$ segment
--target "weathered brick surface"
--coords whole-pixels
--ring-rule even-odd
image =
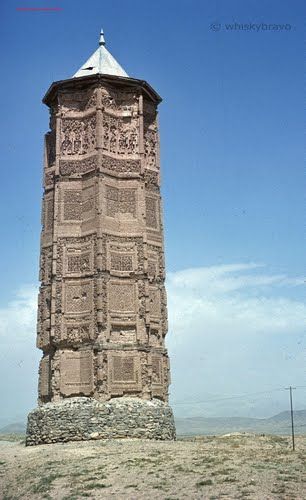
[[[41,283],[38,310],[37,345],[43,352],[39,370],[38,400],[40,407],[29,416],[28,443],[39,441],[42,435],[39,426],[44,420],[46,433],[48,425],[58,440],[64,439],[64,434],[54,431],[62,406],[57,406],[70,398],[88,397],[88,407],[84,402],[81,414],[87,415],[85,409],[96,408],[94,401],[104,404],[118,397],[131,397],[139,400],[139,413],[135,413],[136,420],[149,437],[149,431],[144,422],[146,414],[152,424],[153,413],[159,426],[165,425],[165,432],[159,430],[161,436],[174,436],[162,413],[171,414],[167,405],[170,380],[170,365],[165,343],[167,331],[167,303],[166,299],[162,211],[160,190],[159,137],[158,131],[157,108],[160,98],[144,81],[99,75],[54,83],[44,101],[50,109],[50,131],[46,134],[40,270]],[[147,403],[156,399],[166,404],[152,407]],[[113,425],[120,424],[115,414]],[[131,433],[137,433],[133,426]]]

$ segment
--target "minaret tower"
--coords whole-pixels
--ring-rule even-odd
[[[175,439],[175,431],[172,412],[167,402],[170,379],[169,361],[164,341],[167,330],[167,317],[161,197],[160,187],[159,142],[157,119],[157,106],[162,100],[147,82],[129,77],[106,48],[102,31],[98,48],[72,78],[53,83],[42,101],[50,108],[50,130],[45,137],[44,190],[43,200],[37,345],[42,351],[39,373],[39,406],[28,415],[27,445],[71,440],[118,437],[134,437],[158,439]]]

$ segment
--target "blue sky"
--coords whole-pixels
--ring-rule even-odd
[[[52,2],[7,0],[1,2],[2,120],[1,125],[2,177],[0,211],[2,233],[1,262],[0,317],[4,318],[2,325],[2,360],[13,366],[21,357],[26,368],[8,383],[21,392],[18,405],[7,399],[11,414],[35,404],[37,353],[35,349],[34,288],[37,284],[39,247],[43,137],[48,128],[48,110],[40,101],[52,81],[69,78],[96,48],[100,27],[104,28],[108,49],[131,76],[147,80],[165,99],[160,107],[161,150],[170,326],[168,343],[173,369],[172,398],[179,401],[187,397],[194,379],[200,380],[192,397],[200,399],[206,394],[230,394],[268,389],[283,384],[305,385],[305,293],[303,283],[305,264],[305,169],[304,165],[305,25],[306,4],[301,0],[285,1],[222,0],[213,2],[200,0],[142,2],[115,0],[111,2],[69,0]],[[230,343],[234,351],[222,366],[211,365],[211,358],[228,343],[227,332],[231,332]],[[230,29],[225,26],[236,23],[276,24],[287,26],[280,30],[255,29]],[[242,370],[234,373],[235,355],[244,344],[247,351],[243,366],[250,371],[247,385]],[[17,12],[16,7],[62,6],[59,12]],[[193,361],[200,344],[203,354],[186,375],[183,354],[188,351]],[[184,288],[177,284],[182,272],[190,270]],[[186,319],[193,306],[198,318]],[[182,319],[175,305],[179,302],[185,315]],[[261,358],[259,342],[269,355]],[[228,287],[229,278],[236,280],[237,287]],[[221,376],[212,386],[214,370]],[[256,310],[263,323],[249,314]],[[259,325],[257,330],[248,326],[252,322]],[[2,394],[10,394],[5,383]],[[185,333],[179,336],[183,324]]]

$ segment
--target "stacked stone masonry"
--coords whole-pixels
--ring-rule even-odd
[[[39,372],[39,404],[60,402],[66,398],[89,397],[99,402],[105,402],[117,397],[129,397],[168,402],[169,361],[164,341],[167,330],[167,308],[164,282],[165,278],[157,119],[157,102],[144,91],[142,86],[121,85],[100,79],[94,83],[76,82],[74,87],[60,87],[50,104],[50,129],[45,138],[44,193],[43,199],[40,274],[41,285],[39,299],[37,346],[43,351]]]
[[[140,399],[126,397],[113,399],[107,402],[103,403],[91,398],[81,397],[73,397],[57,403],[47,403],[29,414],[28,423],[27,445],[82,440],[124,438],[134,438],[164,440],[171,440],[175,438],[175,431],[173,415],[170,406],[158,400],[146,401]]]

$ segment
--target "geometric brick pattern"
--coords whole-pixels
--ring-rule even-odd
[[[167,307],[166,303],[162,213],[160,194],[159,138],[157,124],[157,108],[160,98],[148,84],[136,79],[97,75],[54,83],[43,100],[50,109],[50,129],[45,138],[44,186],[40,270],[41,287],[38,316],[37,345],[44,351],[40,369],[39,396],[40,402],[55,401],[74,396],[90,396],[101,401],[124,395],[147,399],[158,398],[167,402],[169,379],[169,362],[164,342],[167,331]]]

